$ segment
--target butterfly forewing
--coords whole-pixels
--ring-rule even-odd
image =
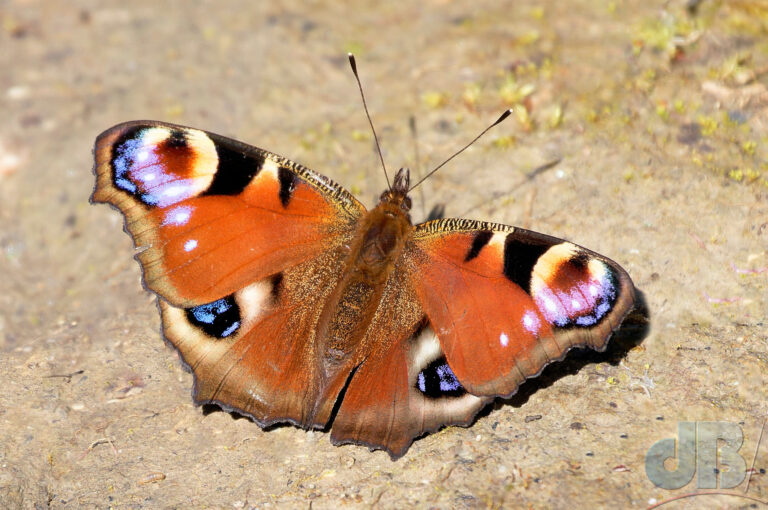
[[[610,336],[634,305],[634,288],[626,272],[614,262],[600,255],[560,239],[504,225],[464,220],[444,219],[417,226],[405,254],[415,285],[416,293],[439,338],[449,364],[461,384],[474,395],[510,396],[526,378],[537,375],[548,362],[559,359],[572,347],[582,345],[602,350]]]
[[[189,128],[156,122],[140,121],[118,125],[98,136],[95,149],[97,184],[92,197],[93,202],[106,202],[118,207],[125,216],[125,228],[133,236],[136,246],[144,250],[136,256],[143,266],[145,286],[174,305],[188,307],[212,302],[282,270],[312,258],[321,252],[348,243],[357,219],[365,210],[355,198],[332,181],[279,156],[217,135]]]

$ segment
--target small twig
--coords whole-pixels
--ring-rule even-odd
[[[451,475],[453,472],[456,466],[454,465],[447,469],[447,471],[445,475],[440,477],[440,479],[441,483],[445,483]]]
[[[236,445],[232,447],[232,449],[236,448],[242,445],[246,442],[252,440],[258,439],[258,437],[254,436],[248,436],[239,441]]]
[[[764,421],[761,427],[756,446],[755,451],[750,468],[750,472],[744,492],[745,494],[748,492],[752,476],[755,471],[755,463],[763,436],[764,431],[768,422],[768,420],[764,420]]]
[[[716,298],[710,297],[707,293],[703,293],[704,297],[706,298],[709,303],[718,304],[727,304],[739,302],[744,298],[739,297],[727,298]]]
[[[759,269],[744,269],[738,268],[735,264],[731,263],[730,265],[735,272],[739,274],[760,274],[766,272],[768,272],[768,267],[764,267]]]
[[[459,217],[464,217],[471,212],[508,195],[511,190],[518,188],[525,184],[534,180],[537,176],[558,165],[562,160],[562,158],[558,158],[549,162],[539,166],[527,173],[525,175],[523,179],[508,190],[494,192],[480,202],[466,210]]]
[[[701,249],[706,250],[707,250],[705,243],[701,239],[700,237],[693,233],[689,232],[689,236],[698,244]]]
[[[378,504],[383,494],[387,489],[388,488],[383,488],[378,491],[377,495],[376,493],[370,505],[371,508],[375,508]]]
[[[643,376],[635,376],[629,368],[622,364],[620,366],[628,372],[630,377],[629,388],[640,387],[645,393],[648,398],[652,398],[651,397],[650,389],[655,389],[655,385],[652,379],[648,375],[650,369],[645,368]]]
[[[553,160],[537,167],[531,171],[526,174],[527,179],[532,179],[538,175],[558,165],[562,160],[562,158],[557,158]]]
[[[73,376],[82,374],[85,371],[83,369],[67,374],[54,374],[46,376],[43,377],[48,378],[64,378],[66,383],[70,383]]]
[[[91,443],[88,448],[90,450],[94,449],[97,446],[103,444],[109,444],[112,448],[116,455],[117,451],[111,439],[109,438],[101,438]]]
[[[89,453],[97,446],[104,444],[109,444],[111,447],[114,454],[118,456],[118,452],[111,439],[106,437],[98,439],[91,443],[83,454],[81,458],[84,458]]]
[[[414,163],[413,170],[418,179],[421,179],[420,170],[420,161],[419,148],[417,124],[414,116],[409,116],[409,126],[413,142],[414,158]],[[422,211],[422,216],[426,216],[426,211],[425,209],[426,203],[424,195],[424,188],[419,188],[419,199]]]
[[[527,229],[531,229],[531,223],[533,215],[533,209],[535,201],[536,195],[536,187],[530,189],[527,195],[526,200],[526,204],[523,217],[523,228]]]

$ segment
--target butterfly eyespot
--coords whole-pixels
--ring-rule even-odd
[[[465,395],[466,391],[456,377],[443,356],[433,361],[418,373],[416,380],[416,389],[426,397],[434,399],[444,397],[459,397]]]
[[[219,339],[226,338],[237,332],[240,327],[242,319],[239,307],[233,296],[229,296],[210,303],[185,309],[187,319],[192,325],[200,329],[209,336]]]
[[[200,194],[209,187],[216,172],[217,163],[216,150],[210,138],[200,132],[186,131],[161,127],[140,126],[128,130],[115,141],[111,156],[112,179],[116,188],[132,195],[147,206],[166,207]]]
[[[586,328],[591,327],[600,322],[614,307],[618,294],[617,279],[611,268],[599,259],[591,259],[582,254],[549,262],[549,272],[541,271],[543,276],[534,274],[532,281],[533,297],[545,319],[559,328]]]

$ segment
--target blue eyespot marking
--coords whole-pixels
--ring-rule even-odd
[[[197,327],[210,336],[218,338],[225,338],[231,335],[237,331],[241,324],[241,318],[240,309],[232,295],[210,303],[190,308],[185,310],[187,318],[191,324]]]
[[[416,386],[418,390],[428,398],[457,397],[464,395],[467,392],[457,379],[447,363],[445,356],[435,360],[425,367],[417,376]]]

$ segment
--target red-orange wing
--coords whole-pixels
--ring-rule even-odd
[[[634,286],[624,270],[609,259],[559,239],[502,225],[461,220],[439,220],[417,226],[389,280],[373,322],[361,344],[375,347],[353,374],[332,426],[333,443],[354,443],[387,450],[393,458],[401,457],[415,438],[446,425],[469,425],[479,410],[496,396],[510,396],[525,379],[538,374],[546,363],[561,358],[569,348],[584,344],[601,351],[610,335],[633,305]]]
[[[199,403],[215,403],[224,408],[246,414],[263,426],[278,422],[288,422],[307,428],[325,428],[338,396],[355,365],[348,363],[340,368],[331,378],[323,378],[321,367],[323,352],[318,352],[315,327],[324,304],[334,287],[333,270],[338,264],[338,251],[325,251],[318,256],[273,276],[253,283],[229,296],[208,304],[185,309],[172,306],[160,299],[164,334],[177,349],[195,375],[194,399]]]
[[[112,204],[125,215],[125,228],[141,251],[137,256],[143,268],[145,285],[173,305],[187,307],[210,303],[282,270],[308,260],[319,253],[349,243],[356,220],[365,210],[354,197],[332,181],[280,156],[212,133],[154,121],[137,121],[118,125],[101,134],[97,139],[95,149],[97,183],[91,201]]]
[[[141,251],[137,256],[143,268],[145,286],[159,295],[165,336],[176,347],[195,375],[195,400],[200,403],[212,402],[251,416],[262,425],[286,420],[305,427],[325,427],[349,371],[320,386],[314,327],[324,303],[340,277],[356,223],[364,208],[345,190],[328,179],[275,154],[211,133],[165,123],[140,121],[117,125],[98,137],[95,149],[97,182],[91,201],[110,203],[125,215],[125,228]]]
[[[597,350],[603,350],[610,336],[634,305],[634,287],[627,273],[612,260],[563,240],[537,233],[503,225],[465,220],[444,219],[418,225],[405,253],[407,266],[419,301],[439,340],[449,366],[456,378],[469,393],[479,396],[509,396],[527,378],[537,375],[548,362],[559,359],[572,347],[585,345]]]

